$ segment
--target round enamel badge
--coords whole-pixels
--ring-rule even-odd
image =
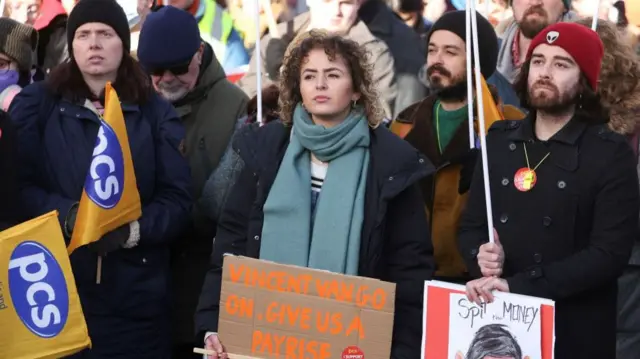
[[[537,176],[534,170],[527,168],[520,168],[516,173],[514,177],[514,184],[517,189],[522,192],[526,192],[531,190],[535,185],[537,180]]]

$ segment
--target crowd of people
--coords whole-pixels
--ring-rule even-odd
[[[6,0],[0,23],[0,231],[56,209],[65,240],[70,241],[103,110],[105,84],[111,81],[121,101],[142,208],[141,218],[72,253],[70,260],[93,347],[70,358],[194,358],[193,347],[203,347],[226,359],[224,336],[217,333],[223,256],[228,253],[388,281],[397,284],[391,359],[420,358],[423,282],[433,279],[466,285],[468,298],[477,303],[491,302],[496,291],[548,298],[556,302],[555,357],[636,359],[640,352],[640,30],[640,1],[541,0],[479,1],[476,12],[480,72],[503,119],[486,118],[488,164],[481,161],[477,100],[468,96],[465,0],[279,0],[275,1],[203,0]],[[489,179],[494,241],[490,243],[484,181]],[[469,149],[469,114],[474,122],[476,145]],[[104,258],[100,284],[95,282],[98,257]],[[261,34],[260,49],[254,50],[257,34]]]

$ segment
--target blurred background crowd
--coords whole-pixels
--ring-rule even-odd
[[[263,38],[261,64],[264,87],[276,81],[287,46],[303,27],[346,32],[349,37],[364,45],[373,56],[375,80],[389,120],[413,103],[422,99],[430,92],[424,71],[426,52],[425,39],[432,24],[446,12],[464,9],[466,0],[400,0],[370,1],[348,0],[341,1],[269,0],[117,0],[127,14],[132,38],[131,42],[132,54],[136,53],[140,29],[147,14],[168,4],[188,11],[197,19],[202,39],[210,45],[228,78],[239,85],[250,98],[256,94],[255,65],[252,61],[258,26]],[[41,80],[57,65],[64,61],[68,56],[65,32],[68,15],[78,0],[1,0],[5,16],[32,27],[19,30],[12,41],[5,40],[0,52],[15,60],[22,59],[15,64],[31,71],[33,81]],[[639,49],[640,27],[640,1],[608,0],[516,0],[517,4],[525,10],[531,7],[547,8],[552,3],[563,4],[559,19],[553,19],[555,14],[546,14],[546,25],[556,22],[592,16],[599,5],[599,18],[612,22],[635,49]],[[517,99],[507,82],[513,82],[513,69],[518,66],[505,65],[504,51],[511,43],[518,44],[510,34],[516,33],[520,22],[514,12],[513,0],[490,0],[489,5],[483,0],[478,0],[477,7],[481,12],[487,12],[498,36],[506,39],[499,54],[497,73],[489,79],[489,83],[497,87],[504,104],[518,106]],[[15,41],[20,41],[33,47],[33,56],[26,55],[27,45],[20,50],[6,47]],[[0,97],[2,108],[6,109],[14,91],[8,91]],[[256,21],[256,7],[260,4],[260,22]],[[0,36],[7,37],[9,30]],[[32,28],[37,34],[30,33]]]

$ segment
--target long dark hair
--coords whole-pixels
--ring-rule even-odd
[[[601,103],[600,95],[593,90],[589,82],[585,76],[581,74],[579,82],[579,97],[575,105],[575,116],[591,124],[606,123],[609,117],[609,110]],[[522,66],[513,87],[517,94],[520,100],[520,106],[529,111],[535,111],[529,103],[528,88],[528,81],[530,66],[530,60],[527,60]]]
[[[152,92],[152,87],[150,79],[135,59],[130,54],[125,51],[120,65],[117,72],[116,82],[112,85],[117,92],[120,99],[123,103],[142,105],[147,102]],[[48,87],[54,94],[65,98],[75,102],[79,102],[85,99],[96,100],[103,96],[97,97],[89,88],[83,78],[77,63],[72,59],[68,59],[53,70],[47,80]]]

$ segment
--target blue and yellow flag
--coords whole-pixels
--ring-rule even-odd
[[[77,352],[91,345],[88,332],[64,240],[58,220],[58,211],[54,211],[4,231],[0,233],[0,358],[25,359],[60,358]]]
[[[87,175],[84,188],[80,202],[71,240],[67,248],[69,255],[77,248],[99,240],[105,234],[121,226],[141,218],[141,207],[124,118],[119,99],[111,84],[107,83],[105,91],[105,105],[89,171]]]

